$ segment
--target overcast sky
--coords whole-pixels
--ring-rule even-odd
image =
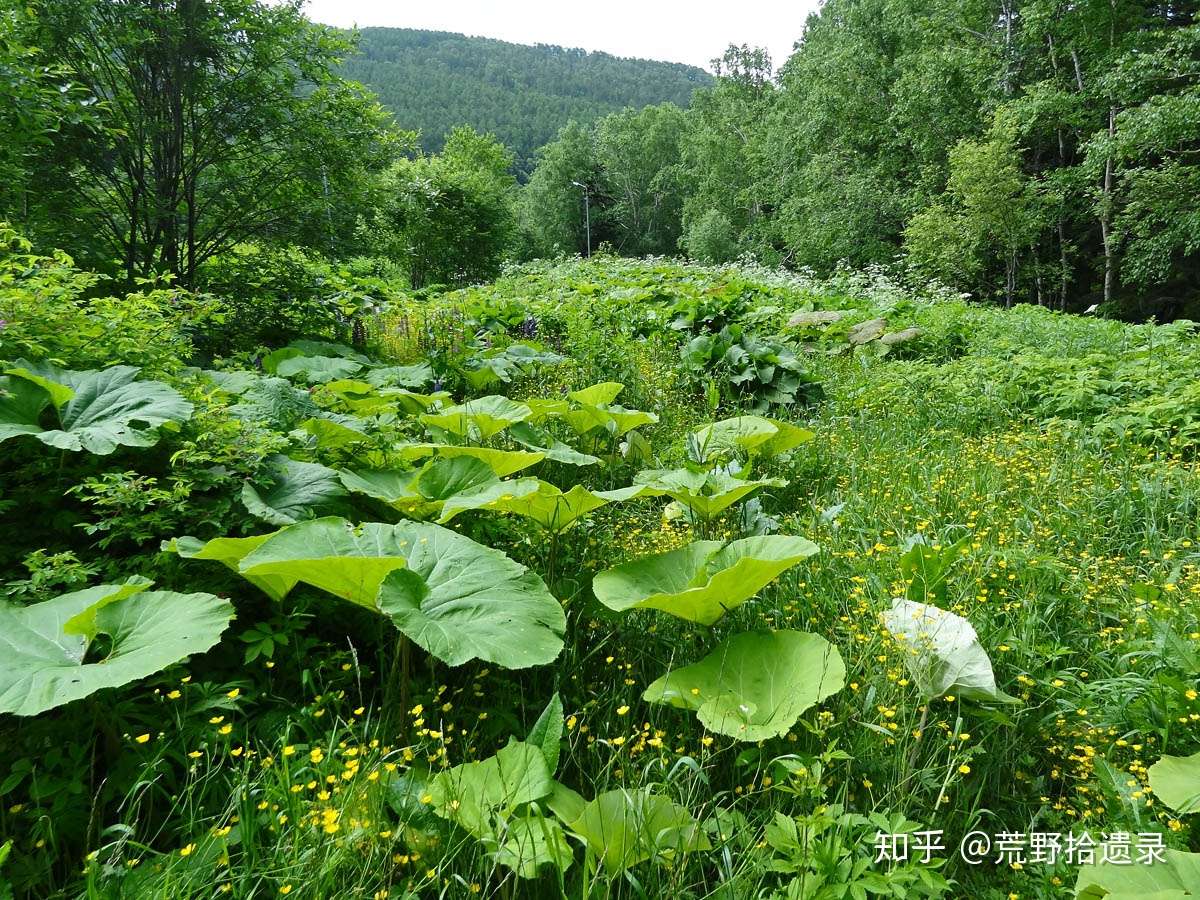
[[[819,0],[716,2],[709,0],[608,0],[594,5],[551,0],[427,0],[417,3],[400,0],[309,0],[308,15],[316,21],[341,27],[387,26],[450,31],[526,44],[546,43],[604,51],[614,55],[682,62],[705,67],[731,43],[767,47],[777,69],[790,54],[793,43],[800,35],[807,15],[818,6]]]

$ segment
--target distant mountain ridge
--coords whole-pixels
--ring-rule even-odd
[[[589,121],[624,107],[638,108],[667,101],[686,107],[694,91],[713,82],[711,74],[700,68],[677,63],[622,58],[603,53],[545,45],[524,45],[460,34],[409,29],[368,27],[360,30],[360,54],[345,61],[343,74],[368,86],[394,114],[400,127],[421,131],[423,148],[432,152],[440,148],[445,132],[464,123],[494,133],[515,152],[520,172],[531,170],[537,149],[550,141],[569,120]]]

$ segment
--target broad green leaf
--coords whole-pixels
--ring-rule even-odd
[[[635,476],[635,483],[644,485],[670,497],[685,506],[702,519],[709,519],[763,487],[780,487],[786,483],[778,479],[743,480],[721,472],[698,472],[685,469],[669,470],[646,470]]]
[[[416,485],[421,494],[430,500],[443,501],[457,494],[497,482],[497,477],[488,464],[479,459],[463,456],[433,460],[422,467]]]
[[[577,466],[587,466],[599,464],[600,458],[588,454],[580,453],[566,444],[556,440],[541,432],[527,421],[512,426],[509,430],[509,436],[516,442],[550,461]],[[498,476],[503,474],[497,471]]]
[[[585,515],[609,503],[655,495],[654,491],[637,485],[610,491],[593,492],[578,484],[565,492],[553,485],[538,479],[526,478],[490,487],[473,493],[467,492],[450,499],[445,503],[440,521],[444,524],[466,509],[490,509],[518,515],[531,519],[547,531],[558,533],[564,531]]]
[[[322,465],[297,461],[282,455],[275,455],[268,460],[271,487],[261,489],[249,482],[243,485],[241,500],[250,513],[271,524],[284,526],[322,514],[335,512],[346,492],[338,478],[337,472]]]
[[[212,370],[199,370],[199,374],[208,380],[224,393],[234,396],[240,396],[258,384],[262,379],[257,373],[243,370],[226,371]]]
[[[601,430],[618,437],[638,427],[658,422],[658,416],[652,413],[629,409],[615,406],[584,406],[564,412],[560,416],[578,434],[583,435],[596,430]]]
[[[345,344],[321,340],[299,339],[291,342],[286,349],[297,350],[303,355],[314,356],[339,357],[366,364],[370,362],[368,358],[352,347]]]
[[[373,369],[365,375],[366,380],[378,388],[394,387],[411,388],[420,388],[432,381],[434,377],[433,370],[426,361],[415,365],[384,367]]]
[[[540,749],[531,745],[513,741],[487,759],[456,766],[435,776],[429,788],[430,802],[436,814],[455,822],[477,838],[489,837],[501,830],[496,826],[510,820],[517,808],[546,796],[552,790],[553,782]]]
[[[0,407],[0,440],[24,434],[34,436],[43,443],[59,449],[109,455],[120,446],[147,447],[157,443],[161,426],[183,422],[191,416],[193,406],[174,390],[161,382],[136,380],[138,371],[135,367],[117,366],[97,371],[68,371],[48,365],[24,363],[6,371],[8,375],[31,383],[46,391],[58,418],[58,428],[33,430],[38,417],[30,417],[38,402],[30,391],[14,390],[10,381],[0,387],[9,397]]]
[[[612,382],[604,382],[579,390],[568,393],[568,398],[581,405],[588,406],[604,406],[612,403],[625,387],[622,383]]]
[[[1200,853],[1191,853],[1170,849],[1148,851],[1138,848],[1143,841],[1135,834],[1131,839],[1130,864],[1099,862],[1080,867],[1075,886],[1075,900],[1175,900],[1183,900],[1200,897]],[[1139,862],[1143,854],[1150,852],[1161,854],[1161,858],[1150,864]],[[1097,859],[1102,853],[1097,850]]]
[[[645,700],[696,710],[698,719],[707,729],[745,741],[758,741],[786,734],[803,712],[840,690],[844,684],[845,668],[840,654],[828,641],[817,635],[795,631],[741,633],[725,640],[699,662],[673,671],[652,683],[642,695]]]
[[[493,395],[442,410],[436,413],[427,413],[421,416],[421,421],[427,425],[440,428],[457,436],[479,441],[486,440],[508,427],[529,417],[533,412],[527,405],[513,401],[503,396]]]
[[[447,407],[451,399],[449,392],[441,391],[430,394],[425,394],[403,389],[390,389],[381,392],[380,396],[396,404],[399,411],[409,415],[418,415]]]
[[[294,427],[299,422],[319,415],[320,411],[307,392],[296,387],[284,378],[260,378],[239,395],[239,402],[229,408],[230,414],[244,421],[267,424],[275,430],[286,431]]]
[[[1200,812],[1200,753],[1187,757],[1164,756],[1148,769],[1151,791],[1168,807],[1180,815]]]
[[[578,819],[567,824],[569,829],[586,841],[591,852],[602,861],[609,873],[616,873],[648,859],[664,856],[673,858],[676,854],[709,849],[711,845],[698,824],[687,810],[664,797],[642,790],[637,791],[615,790],[600,795],[586,805]]]
[[[485,462],[492,470],[497,477],[502,478],[527,468],[541,461],[547,455],[543,452],[510,451],[485,447],[427,443],[397,445],[389,448],[389,454],[405,461],[412,461],[422,459],[432,455],[444,458],[471,457]]]
[[[579,819],[588,802],[577,792],[558,781],[554,781],[550,794],[539,803],[547,807],[564,823],[569,823]]]
[[[976,701],[1020,702],[997,688],[989,657],[979,643],[975,630],[967,620],[937,607],[897,597],[884,617],[884,624],[901,645],[905,662],[917,687],[925,698],[930,699],[949,694]]]
[[[494,836],[484,843],[490,848],[499,843],[490,855],[498,862],[513,870],[520,878],[531,879],[538,877],[538,870],[549,864],[563,872],[573,863],[573,852],[558,822],[540,815],[531,814],[507,821]]]
[[[551,418],[559,418],[571,408],[567,400],[543,398],[531,398],[524,401],[531,408],[531,414],[526,421],[536,424],[542,423]]]
[[[522,482],[501,482],[486,462],[470,456],[434,458],[418,469],[404,472],[386,471],[342,472],[342,481],[350,490],[368,495],[387,503],[410,517],[424,519],[439,513],[447,501],[455,501],[461,497],[498,496],[508,491],[508,485],[520,485]]]
[[[269,374],[275,375],[280,364],[286,360],[303,357],[307,355],[304,351],[294,347],[283,347],[275,350],[263,357],[261,363],[263,370]]]
[[[271,576],[295,583],[302,582],[359,605],[375,610],[379,585],[390,572],[405,567],[407,556],[414,551],[405,535],[399,535],[393,526],[380,523],[367,523],[356,527],[342,518],[326,517],[287,527],[270,536],[241,560],[239,570],[244,576],[260,579]]]
[[[550,663],[561,653],[566,619],[561,605],[536,574],[502,553],[449,530],[426,523],[402,523],[394,527],[394,539],[406,548],[407,568],[389,573],[378,590],[377,608],[407,636],[432,655],[450,665],[459,665],[476,658],[514,669]]]
[[[440,525],[447,523],[460,513],[467,510],[490,510],[509,511],[509,505],[537,493],[542,483],[538,478],[527,477],[510,480],[497,480],[463,492],[447,499],[441,505]]]
[[[316,356],[296,356],[281,360],[275,367],[275,374],[282,377],[302,380],[310,384],[320,384],[347,378],[361,371],[364,367],[362,363],[349,359],[338,357]]]
[[[556,692],[531,729],[526,742],[541,749],[546,760],[547,768],[551,775],[557,770],[559,760],[564,722],[563,707],[560,695]]]
[[[162,542],[162,551],[177,553],[181,558],[218,561],[232,571],[240,574],[274,600],[281,600],[290,592],[297,582],[294,578],[278,575],[248,575],[240,571],[240,561],[274,535],[268,534],[240,538],[232,537],[222,537],[203,542],[189,535]]]
[[[25,716],[34,715],[84,697],[104,688],[117,687],[150,675],[190,655],[206,651],[218,642],[234,613],[231,603],[206,593],[145,592],[146,582],[134,585],[107,585],[69,594],[28,607],[0,606],[0,711]],[[87,662],[87,649],[98,634],[107,635],[110,640],[103,659]]]
[[[335,405],[340,405],[356,416],[368,416],[391,410],[394,405],[394,400],[377,392],[375,387],[368,382],[354,379],[340,379],[326,383],[321,389],[320,394],[324,405],[328,405],[331,396]]]
[[[415,483],[420,473],[419,469],[405,471],[381,470],[339,471],[342,483],[348,490],[377,499],[407,514],[422,515],[436,512],[437,507],[433,505],[417,491]]]
[[[597,574],[593,580],[594,594],[599,601],[611,609],[622,612],[634,609],[656,609],[693,622],[711,626],[726,613],[747,601],[782,573],[818,551],[817,545],[800,537],[774,535],[745,538],[725,545],[717,541],[699,541],[677,550],[628,562]]]
[[[301,423],[298,430],[313,436],[317,447],[325,449],[335,449],[344,448],[369,441],[370,437],[362,421],[350,416],[345,416],[328,413],[321,416],[311,418]]]
[[[50,404],[50,394],[40,385],[26,379],[6,375],[0,377],[0,441],[23,435],[37,435],[43,431],[40,421],[41,414]]]
[[[723,420],[703,427],[693,432],[695,442],[706,458],[726,452],[740,451],[759,456],[775,456],[814,439],[815,433],[787,423],[758,416],[747,415]]]

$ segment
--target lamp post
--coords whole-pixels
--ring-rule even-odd
[[[573,180],[572,184],[582,189],[584,193],[585,207],[585,219],[586,237],[587,257],[590,258],[591,254],[590,215],[590,200],[588,187],[584,184]]]

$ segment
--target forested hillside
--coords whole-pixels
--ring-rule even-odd
[[[636,108],[667,101],[686,107],[694,90],[713,81],[703,69],[673,63],[619,58],[607,54],[547,45],[528,46],[457,34],[394,28],[365,28],[360,31],[359,54],[348,59],[342,70],[345,76],[367,85],[395,115],[400,127],[421,131],[421,146],[430,153],[440,149],[446,132],[461,124],[494,134],[514,152],[519,171],[529,170],[536,150],[547,142],[571,119],[585,122],[627,106]]]

